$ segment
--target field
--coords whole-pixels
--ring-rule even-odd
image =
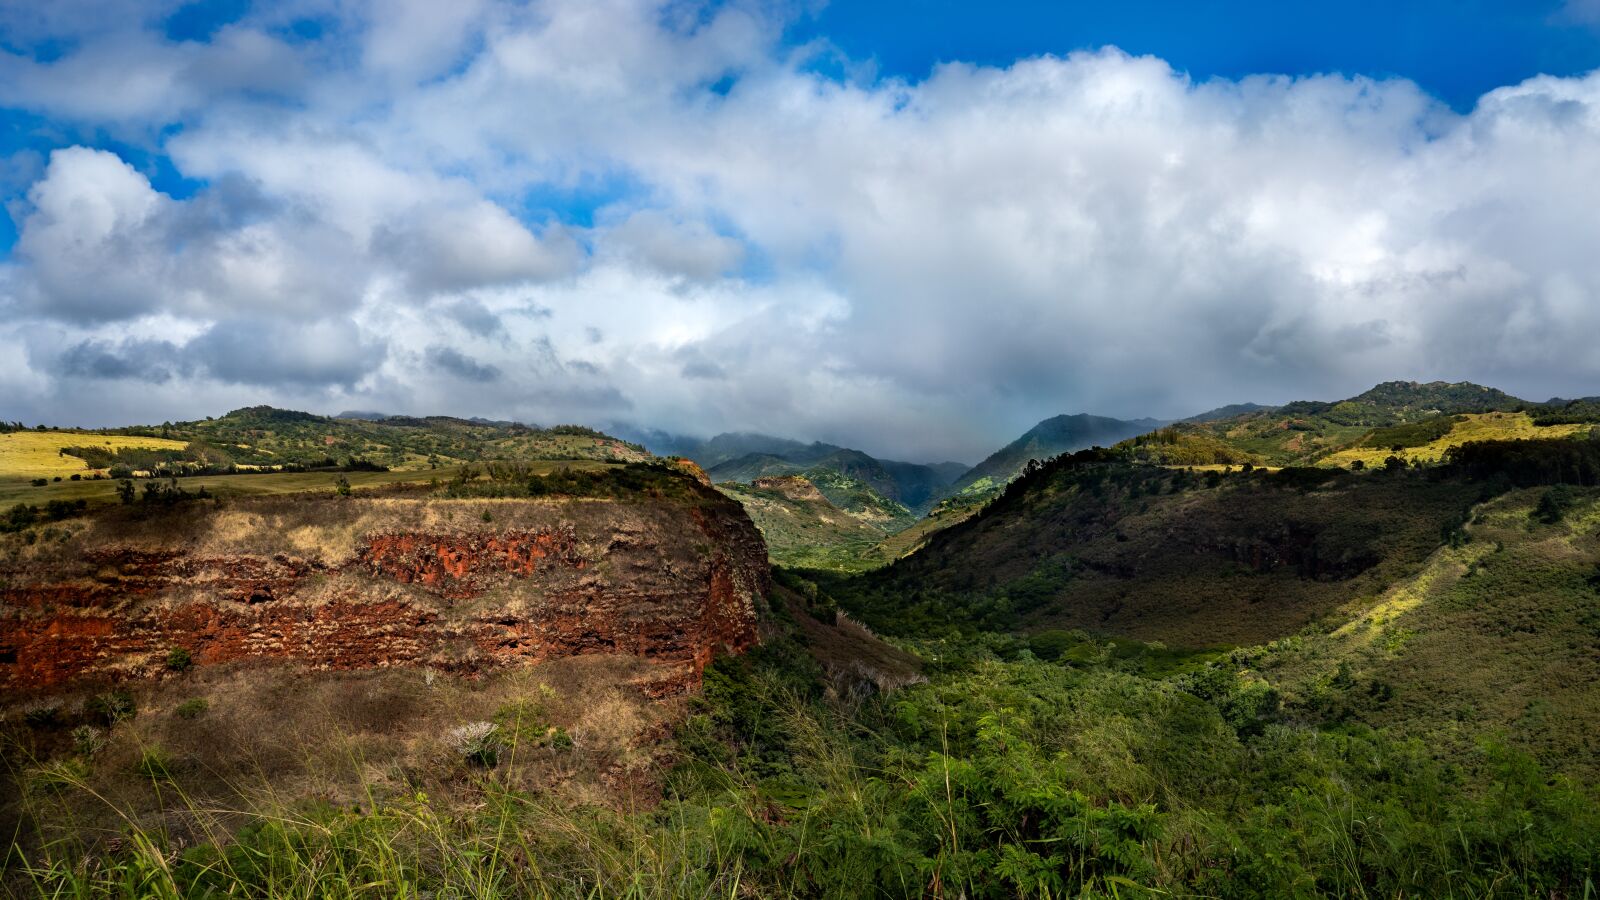
[[[130,448],[182,450],[188,442],[152,437],[57,431],[19,431],[0,434],[0,479],[12,478],[61,477],[65,479],[74,474],[87,475],[97,470],[89,469],[84,461],[76,457],[60,455],[59,450],[65,447],[99,445],[114,449]]]
[[[1441,438],[1419,446],[1403,447],[1397,452],[1386,446],[1360,446],[1343,449],[1317,461],[1317,465],[1347,467],[1358,460],[1368,467],[1381,466],[1390,455],[1399,456],[1408,463],[1417,460],[1427,463],[1438,462],[1449,448],[1472,441],[1545,439],[1565,437],[1594,428],[1589,424],[1556,425],[1537,427],[1526,412],[1491,412],[1458,416],[1451,430]]]
[[[433,470],[376,472],[321,472],[245,474],[186,477],[178,480],[181,487],[191,492],[204,488],[210,493],[222,496],[260,494],[274,494],[333,490],[338,479],[343,476],[354,489],[401,483],[425,483],[435,479],[448,482],[459,471],[459,467],[449,466]],[[54,500],[85,500],[91,503],[116,502],[118,482],[110,479],[54,482],[37,488],[24,478],[0,478],[0,508],[20,502],[38,505]],[[534,474],[545,474],[562,468],[579,469],[595,469],[607,467],[607,463],[584,460],[542,460],[527,463]],[[136,487],[144,480],[135,480]]]

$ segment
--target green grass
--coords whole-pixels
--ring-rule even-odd
[[[1083,664],[997,658],[979,645],[923,683],[884,697],[832,701],[818,670],[794,641],[779,636],[747,656],[717,662],[677,732],[658,802],[635,806],[531,789],[499,760],[489,769],[442,758],[423,763],[401,782],[368,777],[353,798],[331,803],[316,792],[261,792],[244,808],[214,808],[184,786],[196,770],[158,744],[139,747],[130,767],[105,751],[87,760],[62,759],[30,768],[30,823],[6,870],[10,893],[26,897],[834,897],[1474,897],[1590,895],[1600,862],[1600,796],[1512,748],[1489,743],[1442,761],[1424,744],[1387,731],[1288,717],[1269,686],[1229,664],[1189,666],[1169,675],[1142,675],[1114,661]],[[92,807],[107,768],[139,786],[143,816],[118,806],[109,832],[73,831],[59,811]],[[72,835],[37,844],[32,829],[42,822]],[[349,768],[381,773],[352,755]]]

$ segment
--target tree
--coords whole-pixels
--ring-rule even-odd
[[[134,503],[136,495],[134,484],[130,479],[123,479],[118,488],[117,492],[121,501],[125,505],[130,505]]]

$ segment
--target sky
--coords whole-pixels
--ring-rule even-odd
[[[697,435],[742,429],[837,443],[900,459],[974,461],[1043,418],[1065,412],[1172,419],[1231,402],[1340,398],[1385,380],[1475,380],[1533,399],[1600,394],[1600,0],[1381,2],[787,2],[399,0],[0,0],[0,419],[59,425],[115,425],[197,418],[260,402],[330,414],[351,409],[660,430]]]

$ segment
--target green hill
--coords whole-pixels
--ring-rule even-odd
[[[1128,464],[1106,451],[1101,462],[1054,463],[1019,481],[978,515],[933,535],[921,550],[851,584],[855,612],[875,626],[902,630],[943,629],[955,623],[991,630],[1075,628],[1192,648],[1260,643],[1293,633],[1361,596],[1375,595],[1422,563],[1438,544],[1441,529],[1461,518],[1480,493],[1478,487],[1456,480],[1435,481],[1418,474],[1382,475],[1320,470],[1195,475],[1188,472]]]
[[[882,540],[890,529],[900,525],[905,510],[882,500],[865,487],[827,470],[820,470],[830,478],[829,490],[851,509],[837,507],[815,483],[800,475],[767,476],[748,484],[729,482],[716,485],[720,491],[739,502],[764,536],[771,560],[781,565],[798,568],[858,571],[866,567],[865,554]]]
[[[1355,397],[1333,402],[1297,401],[1278,407],[1263,407],[1223,416],[1210,414],[1181,422],[1121,445],[1146,461],[1170,465],[1254,463],[1273,466],[1315,464],[1348,448],[1359,446],[1375,435],[1378,443],[1389,439],[1382,433],[1398,429],[1407,434],[1441,426],[1447,417],[1521,410],[1535,406],[1498,390],[1470,383],[1423,382],[1385,382]]]
[[[1150,430],[1160,424],[1157,420],[1143,419],[1129,421],[1097,416],[1080,414],[1056,416],[1040,422],[1014,441],[997,451],[965,473],[952,484],[949,494],[965,499],[986,497],[995,494],[1020,472],[1030,459],[1042,460],[1095,445],[1109,446],[1122,440]]]
[[[966,468],[952,463],[929,465],[877,459],[861,451],[821,444],[808,445],[753,435],[723,436],[706,443],[711,449],[702,454],[707,459],[714,459],[735,444],[732,438],[738,437],[737,447],[761,445],[767,449],[709,463],[696,456],[689,456],[701,463],[714,482],[750,482],[761,477],[828,470],[866,485],[882,497],[918,515],[924,513],[945,496],[955,475]]]

